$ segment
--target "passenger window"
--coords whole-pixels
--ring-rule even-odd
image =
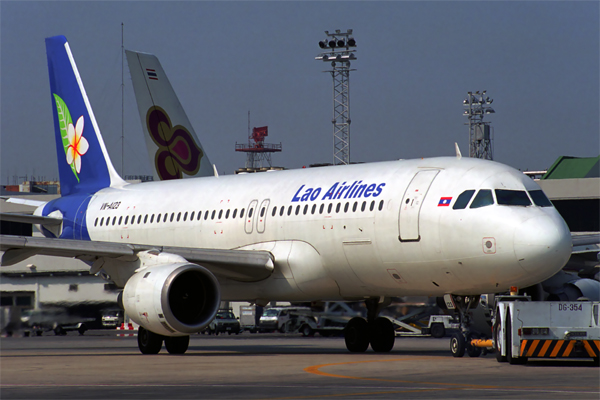
[[[148,215],[146,214],[144,217],[144,224],[146,224],[148,219]]]
[[[384,200],[381,200],[379,204],[379,211],[382,211],[383,209],[384,204]]]
[[[358,202],[355,202],[353,206],[353,212],[356,212],[358,204]]]
[[[519,206],[531,206],[532,204],[526,192],[517,190],[510,190],[496,189],[495,191],[498,204],[500,205]]]
[[[272,217],[274,217],[276,215],[277,211],[277,207],[273,207],[272,212]]]
[[[290,216],[292,211],[292,207],[291,204],[288,208],[288,210],[287,215]]]
[[[320,205],[319,214],[323,214],[324,208],[324,204],[322,204]]]
[[[300,210],[300,206],[299,204],[296,208],[295,215],[298,215]]]
[[[281,216],[283,216],[285,210],[285,206],[281,206],[279,214]]]
[[[204,220],[207,220],[209,215],[209,210],[206,210],[204,214]]]
[[[248,218],[252,218],[253,212],[253,208],[251,208],[250,210],[249,208],[248,217]]]
[[[494,204],[494,201],[491,190],[483,189],[478,192],[470,206],[471,210],[472,209],[483,207]]]
[[[181,213],[180,211],[177,215],[177,217],[176,221],[179,222],[181,217]]]
[[[237,214],[237,209],[234,209],[232,216],[232,219],[235,219]]]
[[[475,190],[466,190],[460,194],[456,200],[455,203],[452,208],[455,209],[465,209],[472,197],[475,192]]]
[[[126,216],[124,224],[125,225],[129,224],[128,223],[129,216]]]
[[[264,206],[261,210],[260,215],[261,218],[264,217],[265,212],[265,208]]]
[[[311,214],[315,214],[316,210],[316,204],[313,204],[313,206],[311,210]]]
[[[116,217],[117,216],[113,217],[112,225],[114,226],[116,223]]]
[[[103,226],[104,218],[105,217],[102,217],[100,222],[100,226]]]
[[[137,224],[140,224],[141,223],[141,219],[142,217],[140,214],[138,217]]]
[[[96,218],[95,221],[94,226],[97,226],[98,222],[98,218]]]
[[[185,212],[184,215],[183,221],[186,221],[187,220],[188,212]]]
[[[336,208],[336,213],[339,213],[341,208],[341,203],[337,203]]]
[[[154,219],[154,214],[152,214],[150,219],[150,223],[153,223]]]
[[[211,214],[211,220],[214,220],[215,219],[216,211],[217,210],[213,210]]]
[[[121,216],[120,215],[118,225],[121,225],[122,223],[123,217]]]
[[[228,219],[230,214],[230,210],[229,208],[226,212],[225,217],[225,219]]]
[[[157,217],[157,223],[160,223],[161,218],[161,214],[159,213]]]
[[[344,210],[345,214],[348,210],[349,208],[349,203],[347,202],[345,205]]]
[[[172,213],[170,218],[170,222],[173,222],[175,214],[173,213]]]
[[[190,221],[193,221],[194,220],[195,212],[194,210],[190,215]]]
[[[308,205],[305,205],[303,212],[304,215],[306,215],[308,210]]]
[[[361,208],[361,212],[364,212],[366,208],[366,201],[363,201]]]
[[[197,220],[199,221],[201,219],[202,211],[199,211],[197,215]]]
[[[373,211],[375,206],[375,202],[374,199],[371,203],[370,207],[370,211]]]
[[[168,217],[168,213],[165,213],[163,217],[163,223],[165,223]]]
[[[243,218],[244,217],[245,209],[246,208],[242,208],[240,212],[240,218]]]
[[[330,214],[331,214],[333,206],[333,203],[330,203],[328,206],[327,213]]]
[[[218,216],[218,220],[221,220],[223,215],[223,211],[222,208],[219,212]]]
[[[131,219],[131,225],[135,224],[135,215],[133,215]],[[102,220],[100,225],[102,226]]]

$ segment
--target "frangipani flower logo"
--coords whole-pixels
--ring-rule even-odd
[[[89,145],[86,139],[82,136],[84,124],[83,115],[77,121],[75,128],[72,123],[69,124],[67,130],[68,146],[66,152],[66,159],[68,164],[72,165],[74,164],[77,174],[79,174],[81,169],[81,157],[86,153],[89,148]]]
[[[61,137],[66,156],[66,160],[79,183],[78,175],[81,170],[81,157],[89,150],[89,142],[83,137],[84,119],[81,115],[74,126],[70,112],[66,104],[58,95],[54,94],[57,110],[59,126],[61,133]]]

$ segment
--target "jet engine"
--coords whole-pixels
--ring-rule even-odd
[[[200,331],[214,319],[220,304],[220,286],[215,276],[208,269],[196,264],[180,263],[145,268],[133,275],[127,282],[124,288],[122,299],[124,309],[131,319],[148,330],[161,335],[170,336],[188,335]]]

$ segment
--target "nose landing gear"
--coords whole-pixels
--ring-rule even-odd
[[[454,333],[451,338],[450,345],[451,354],[455,357],[463,357],[465,352],[471,357],[480,357],[483,348],[470,345],[472,340],[481,338],[479,333],[473,330],[471,326],[471,315],[469,310],[475,308],[479,303],[480,296],[468,296],[446,295],[444,298],[448,306],[452,306],[457,310],[460,324],[460,332]]]

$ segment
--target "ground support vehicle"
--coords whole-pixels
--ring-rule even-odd
[[[263,310],[263,314],[260,318],[258,328],[259,332],[273,332],[278,331],[282,333],[295,331],[300,325],[298,325],[298,320],[299,316],[304,316],[306,317],[311,316],[311,309],[308,307],[268,307]]]
[[[493,343],[498,361],[513,364],[523,364],[530,358],[593,358],[598,365],[600,350],[600,301],[566,301],[556,302],[552,301],[536,302],[528,301],[529,297],[521,296],[507,296],[500,298],[497,302],[494,319],[493,334]]]
[[[124,316],[122,310],[109,310],[104,312],[101,318],[103,328],[115,328],[122,325],[124,321]]]
[[[21,318],[24,334],[27,336],[35,335],[40,336],[45,331],[52,331],[57,335],[66,335],[68,331],[76,331],[82,336],[88,329],[87,323],[94,322],[94,318],[84,318],[68,315],[64,309],[31,309],[23,311]]]
[[[431,315],[429,319],[428,326],[421,329],[421,334],[429,334],[435,338],[441,338],[445,336],[448,330],[456,330],[460,328],[459,323],[455,320],[453,316],[447,315]]]
[[[248,331],[251,333],[256,333],[258,330],[259,321],[261,314],[262,316],[263,307],[253,305],[249,306],[240,306],[240,320],[239,318],[241,329],[244,331]]]
[[[219,333],[238,334],[241,332],[240,322],[235,316],[231,310],[224,310],[218,310],[216,317],[213,319],[205,330],[209,334],[213,334],[218,335]]]

